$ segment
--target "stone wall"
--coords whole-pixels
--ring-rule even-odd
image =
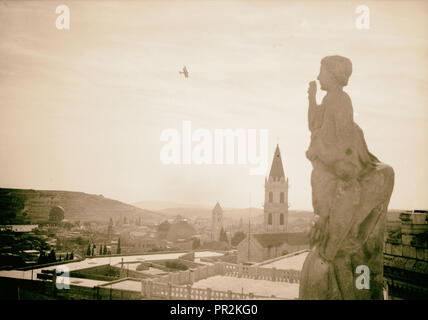
[[[142,280],[142,287],[141,296],[145,299],[151,299],[156,298],[180,300],[239,300],[262,299],[269,299],[270,297],[261,296],[255,295],[251,293],[247,294],[231,292],[230,290],[226,291],[213,290],[210,288],[193,288],[189,285],[185,286],[180,286],[169,283],[157,283],[150,280]]]
[[[282,270],[274,268],[268,268],[257,266],[248,266],[241,264],[233,264],[222,262],[217,262],[210,265],[203,266],[195,269],[170,273],[167,275],[161,276],[152,280],[161,283],[170,283],[174,285],[184,285],[191,284],[204,279],[215,276],[220,275],[259,280],[277,281],[281,282],[298,283],[300,276],[300,272],[295,270]]]
[[[428,212],[408,212],[401,212],[399,216],[400,222],[400,228],[394,235],[386,240],[384,248],[384,277],[388,293],[388,299],[426,299],[428,295]]]

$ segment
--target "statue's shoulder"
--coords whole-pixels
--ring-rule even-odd
[[[352,103],[351,99],[347,93],[343,91],[340,92],[336,93],[335,93],[332,98],[336,105],[345,106],[351,106],[352,108]]]
[[[330,92],[324,96],[323,100],[321,101],[324,103],[342,103],[344,102],[351,103],[351,99],[348,94],[344,91],[341,91],[337,92]]]
[[[343,92],[331,93],[327,94],[323,99],[322,101],[322,105],[329,109],[333,112],[336,112],[340,110],[341,112],[345,111],[346,112],[353,112],[353,109],[352,102],[349,96],[346,92],[342,91]]]
[[[342,91],[340,96],[341,100],[350,104],[352,104],[352,103],[350,96],[346,93],[348,92]]]

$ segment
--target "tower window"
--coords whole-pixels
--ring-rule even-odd
[[[269,202],[273,202],[273,192],[269,192]]]
[[[268,218],[268,224],[271,225],[272,225],[272,213],[269,213]]]
[[[284,225],[284,215],[282,212],[280,215],[280,225]]]
[[[280,195],[280,203],[284,203],[284,192],[281,192]]]

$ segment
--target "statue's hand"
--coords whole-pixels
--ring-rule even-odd
[[[306,153],[305,153],[308,160],[312,161],[316,160],[317,156],[310,150],[307,150]]]
[[[311,81],[310,83],[309,81],[308,94],[308,98],[310,103],[312,103],[316,101],[316,97],[317,87],[316,81]]]
[[[326,231],[327,225],[327,218],[323,217],[316,216],[315,221],[312,228],[309,236],[310,240],[310,247],[311,247],[316,244],[319,243],[323,242],[324,235]]]

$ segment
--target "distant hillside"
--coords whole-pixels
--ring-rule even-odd
[[[206,219],[210,219],[212,210],[209,206],[205,206],[191,205],[158,201],[145,201],[134,204],[142,208],[156,210],[159,212],[172,216],[179,215],[191,219],[199,218]],[[259,208],[235,208],[223,208],[224,212],[223,217],[228,220],[233,220],[237,222],[242,218],[244,222],[248,221],[249,215],[254,223],[262,223],[263,219],[263,209]],[[290,225],[302,225],[309,224],[313,217],[313,213],[309,211],[297,210],[290,210],[288,218]],[[173,204],[172,208],[167,206]]]
[[[212,207],[209,206],[199,205],[178,203],[161,201],[143,201],[133,204],[136,206],[143,209],[152,210],[171,216],[181,215],[182,216],[191,219],[199,218],[203,219],[206,218],[210,219],[211,217],[212,210],[214,207],[214,203]],[[248,218],[250,214],[249,208],[242,209],[238,208],[223,208],[224,212],[224,218],[227,219],[238,220],[242,217],[244,219]],[[263,210],[258,208],[251,208],[251,217],[254,218],[263,214]]]
[[[92,221],[102,221],[111,218],[116,219],[122,217],[136,218],[141,215],[143,223],[156,223],[166,218],[163,214],[143,209],[111,199],[105,198],[101,195],[86,194],[82,192],[60,191],[50,191],[0,188],[0,223],[21,223],[24,221],[30,221],[34,223],[40,222],[48,219],[50,209],[57,204],[65,209],[65,219],[71,220]]]
[[[194,204],[181,203],[165,201],[139,201],[141,202],[133,203],[134,207],[135,206],[143,209],[155,211],[162,211],[166,209],[175,208],[183,208],[210,209],[208,210],[213,209],[208,206],[206,206]]]

